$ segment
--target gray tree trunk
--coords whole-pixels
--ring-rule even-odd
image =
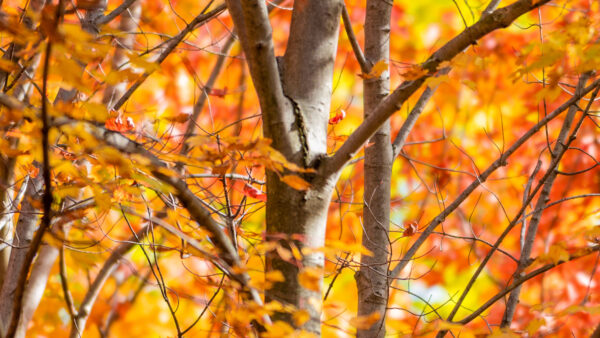
[[[39,210],[33,205],[37,202],[41,201],[43,181],[41,173],[35,178],[31,178],[28,184],[22,204],[10,253],[10,257],[3,284],[0,293],[0,320],[2,327],[0,327],[3,335],[11,318],[15,292],[28,249],[38,224],[39,214]]]
[[[327,124],[329,117],[332,88],[333,68],[336,54],[342,5],[341,1],[310,0],[295,2],[287,49],[280,68],[284,94],[291,101],[295,122],[299,133],[304,133],[303,137],[299,137],[299,146],[294,153],[294,161],[300,165],[315,167],[319,165],[319,159],[327,153]],[[269,172],[267,182],[267,210],[266,219],[268,236],[285,235],[282,245],[286,245],[288,239],[298,235],[293,241],[297,247],[319,248],[324,246],[328,208],[335,181],[314,182],[310,191],[297,191],[279,180],[276,174]],[[300,264],[285,261],[275,253],[267,257],[268,270],[280,270],[286,279],[266,292],[267,299],[280,301],[308,311],[311,319],[302,328],[315,333],[320,333],[320,309],[313,308],[309,303],[310,298],[321,300],[321,292],[305,289],[298,283],[298,274],[302,267],[323,268],[324,258],[322,254],[306,255]],[[288,322],[292,322],[288,314],[278,314],[273,319],[284,319]],[[279,131],[270,130],[269,134],[273,135]],[[311,176],[305,175],[305,179],[310,182]]]
[[[365,149],[364,170],[364,199],[363,212],[364,232],[362,238],[362,245],[372,252],[373,256],[362,255],[360,269],[355,275],[358,291],[358,316],[367,316],[373,313],[377,313],[381,316],[370,328],[357,330],[357,337],[383,337],[385,333],[385,317],[389,291],[387,274],[388,268],[389,252],[390,194],[393,154],[390,136],[390,124],[388,119],[371,138],[369,142],[370,146]],[[368,0],[365,21],[365,59],[372,65],[382,60],[389,62],[390,21],[392,5],[388,2],[376,0]],[[364,106],[365,118],[389,93],[389,71],[385,71],[378,77],[364,80]]]

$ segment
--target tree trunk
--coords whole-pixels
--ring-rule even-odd
[[[376,312],[381,316],[370,328],[358,330],[357,337],[385,337],[385,316],[389,290],[387,274],[389,255],[390,191],[393,154],[390,136],[390,124],[388,119],[370,139],[369,146],[365,149],[364,170],[364,204],[363,209],[364,231],[362,238],[362,245],[372,252],[373,256],[362,255],[360,269],[355,275],[358,291],[358,316],[367,316]],[[384,1],[376,0],[368,0],[365,21],[365,57],[370,66],[382,60],[389,61],[389,44],[390,22],[392,5]],[[364,106],[365,118],[389,93],[389,72],[385,71],[379,77],[364,80]]]
[[[0,317],[2,324],[2,333],[3,335],[11,318],[15,293],[28,249],[38,223],[39,217],[39,210],[34,207],[35,202],[41,201],[42,189],[43,184],[41,172],[37,177],[31,178],[28,184],[24,199],[22,203],[20,212],[16,227],[16,232],[12,244],[12,248],[5,278],[0,293]]]
[[[317,167],[327,151],[327,124],[329,117],[332,88],[333,69],[337,47],[342,1],[307,0],[294,2],[294,7],[288,44],[285,55],[280,63],[280,74],[283,84],[283,92],[293,107],[293,114],[299,139],[292,151],[283,154],[298,164],[307,167]],[[285,238],[280,242],[287,246],[286,242],[291,239],[298,248],[319,248],[324,246],[328,208],[335,181],[311,182],[313,185],[309,191],[298,191],[281,182],[276,174],[268,173],[266,219],[268,236],[272,238]],[[323,268],[325,258],[320,252],[304,256],[302,262],[288,262],[274,253],[267,257],[267,270],[279,270],[284,274],[285,281],[277,284],[265,294],[268,300],[277,300],[309,312],[311,319],[304,324],[303,329],[315,333],[320,333],[320,309],[312,305],[321,302],[321,280],[319,284],[319,290],[309,290],[299,285],[298,274],[302,268]],[[280,313],[275,316],[273,320],[282,319],[293,325],[290,314]],[[279,132],[271,128],[265,136],[270,137]],[[312,177],[310,174],[303,177],[310,182]]]

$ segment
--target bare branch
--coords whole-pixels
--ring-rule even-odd
[[[95,20],[94,25],[99,26],[105,24],[113,20],[114,19],[133,5],[133,3],[137,1],[138,0],[125,0],[121,5],[116,8],[110,13]]]
[[[155,62],[158,64],[162,63],[185,37],[189,33],[198,27],[198,26],[206,23],[220,14],[226,9],[225,5],[221,5],[206,14],[202,13],[197,16],[178,34],[167,41],[163,51],[159,55]],[[117,110],[121,108],[122,106],[148,77],[151,73],[146,72],[135,82],[131,85],[125,94],[114,104],[113,109]]]
[[[461,320],[454,323],[466,324],[476,318],[491,306],[504,297],[509,293],[529,280],[555,267],[563,264],[589,255],[600,250],[600,246],[595,246],[584,249],[576,254],[570,255],[568,260],[559,262],[552,264],[548,264],[541,267],[517,279],[509,286],[491,298],[483,305],[468,316]]]
[[[128,240],[119,245],[105,262],[101,269],[86,293],[83,300],[80,305],[75,317],[71,330],[70,335],[71,338],[80,338],[85,328],[86,322],[91,312],[93,306],[105,282],[110,276],[117,266],[117,264],[128,251],[136,245],[138,244],[137,239],[145,237],[148,231],[148,226],[145,226],[135,234]]]
[[[495,170],[507,164],[508,158],[530,138],[549,122],[578,101],[585,95],[597,88],[600,84],[600,79],[595,81],[589,86],[584,89],[580,94],[575,96],[568,100],[552,112],[542,119],[522,136],[508,149],[470,184],[457,198],[429,223],[427,227],[404,255],[397,266],[392,271],[391,276],[397,276],[400,272],[410,261],[420,247],[434,230],[440,224],[478,187],[486,181]]]
[[[519,263],[515,274],[521,274],[528,264],[532,249],[535,242],[535,238],[542,214],[549,200],[551,191],[558,173],[555,166],[545,182],[536,204],[535,209],[524,239]],[[571,106],[568,111],[560,131],[554,148],[552,152],[553,161],[557,162],[560,160],[559,153],[564,154],[567,146],[565,146],[578,109],[576,106]],[[509,297],[501,324],[502,327],[509,326],[513,318],[520,294],[520,288],[516,288]],[[579,80],[575,93],[578,94],[585,86],[590,74],[583,74]],[[589,102],[585,113],[588,111],[595,97],[593,96]],[[585,118],[585,114],[582,118]]]

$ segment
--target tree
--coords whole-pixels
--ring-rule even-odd
[[[497,0],[482,4],[434,1],[412,4],[367,0],[366,4],[339,0],[178,2],[81,0],[75,1],[5,1],[1,23],[4,56],[1,62],[0,177],[2,248],[0,266],[0,332],[7,337],[42,334],[77,336],[125,331],[127,335],[199,335],[204,331],[239,335],[346,334],[379,338],[387,334],[429,335],[513,332],[591,334],[598,319],[598,225],[597,126],[594,103],[600,84],[596,77],[599,6],[583,1],[518,0],[501,6]]]

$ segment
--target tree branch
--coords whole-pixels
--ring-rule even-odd
[[[471,26],[467,27],[464,31],[448,42],[434,53],[422,64],[422,68],[428,71],[429,73],[415,80],[405,81],[400,85],[370,113],[368,118],[355,130],[337,152],[325,162],[323,173],[327,175],[335,175],[352,158],[375,131],[395,112],[400,109],[402,105],[413,93],[419,89],[426,79],[434,75],[438,67],[442,62],[450,60],[469,46],[494,30],[507,27],[520,16],[551,1],[549,0],[542,0],[534,3],[530,0],[520,0],[510,5],[496,10],[489,15],[483,17],[477,22]]]
[[[47,94],[49,69],[53,43],[50,38],[46,46],[42,79],[42,105],[41,110],[42,128],[41,132],[42,136],[42,175],[44,186],[44,192],[42,198],[43,210],[43,214],[40,226],[33,238],[24,258],[23,264],[19,272],[18,283],[14,293],[14,297],[11,317],[6,336],[11,338],[15,336],[21,314],[23,297],[27,279],[31,265],[42,241],[43,235],[50,225],[52,217],[51,212],[51,208],[53,201],[51,181],[51,169],[49,155],[50,150],[49,141],[50,123],[48,109]],[[55,13],[53,24],[54,28],[58,28],[59,21],[63,13],[63,0],[59,0]]]
[[[225,5],[221,5],[207,13],[202,13],[197,16],[178,34],[167,41],[164,50],[159,55],[155,62],[160,65],[171,53],[176,47],[185,37],[189,33],[199,26],[204,24],[220,14],[226,9]],[[138,79],[134,82],[118,101],[114,104],[113,109],[116,110],[120,109],[122,106],[151,74],[152,73],[146,72]]]
[[[132,4],[138,0],[125,0],[121,5],[116,8],[110,13],[95,20],[94,25],[99,26],[105,24],[113,20],[114,19],[130,7]]]
[[[597,245],[589,248],[583,249],[583,252],[571,255],[568,260],[545,265],[529,273],[516,280],[509,286],[491,298],[483,305],[468,316],[461,320],[453,323],[466,324],[476,318],[487,309],[509,293],[529,280],[555,267],[563,264],[586,256],[595,252],[600,251],[600,246]]]
[[[272,38],[272,31],[268,17],[265,1],[251,0],[226,0],[227,6],[233,21],[246,57],[252,80],[258,96],[263,116],[265,135],[273,140],[274,147],[283,153],[290,153],[292,141],[289,134],[281,131],[286,130],[286,126],[293,124],[293,116],[290,104],[284,95],[277,63],[274,53],[274,48]]]
[[[403,268],[407,265],[414,256],[420,247],[434,230],[440,224],[478,187],[485,182],[496,169],[506,165],[508,158],[530,138],[549,122],[578,101],[584,96],[596,88],[600,85],[600,79],[595,81],[589,86],[584,89],[579,95],[575,95],[541,120],[521,137],[482,173],[449,205],[428,224],[426,228],[405,254],[398,264],[389,275],[394,277],[398,275]]]
[[[366,59],[355,35],[353,30],[352,25],[346,5],[344,4],[342,8],[342,17],[345,30],[346,34],[351,45],[356,58],[359,65],[363,74],[369,74],[371,66]]]
[[[532,249],[535,242],[535,238],[542,214],[550,198],[551,191],[558,173],[558,164],[552,170],[548,178],[545,182],[536,204],[535,209],[524,239],[519,262],[515,275],[521,274],[528,264]],[[552,154],[553,160],[559,161],[561,157],[553,158],[560,153],[564,154],[565,143],[568,143],[568,136],[578,110],[577,106],[571,106],[568,111],[555,144]],[[520,292],[520,288],[517,288],[510,294],[501,323],[501,327],[509,326],[512,321],[519,300]],[[580,77],[575,93],[576,95],[584,88],[590,74],[585,74]],[[586,114],[594,100],[594,96],[588,103]]]

